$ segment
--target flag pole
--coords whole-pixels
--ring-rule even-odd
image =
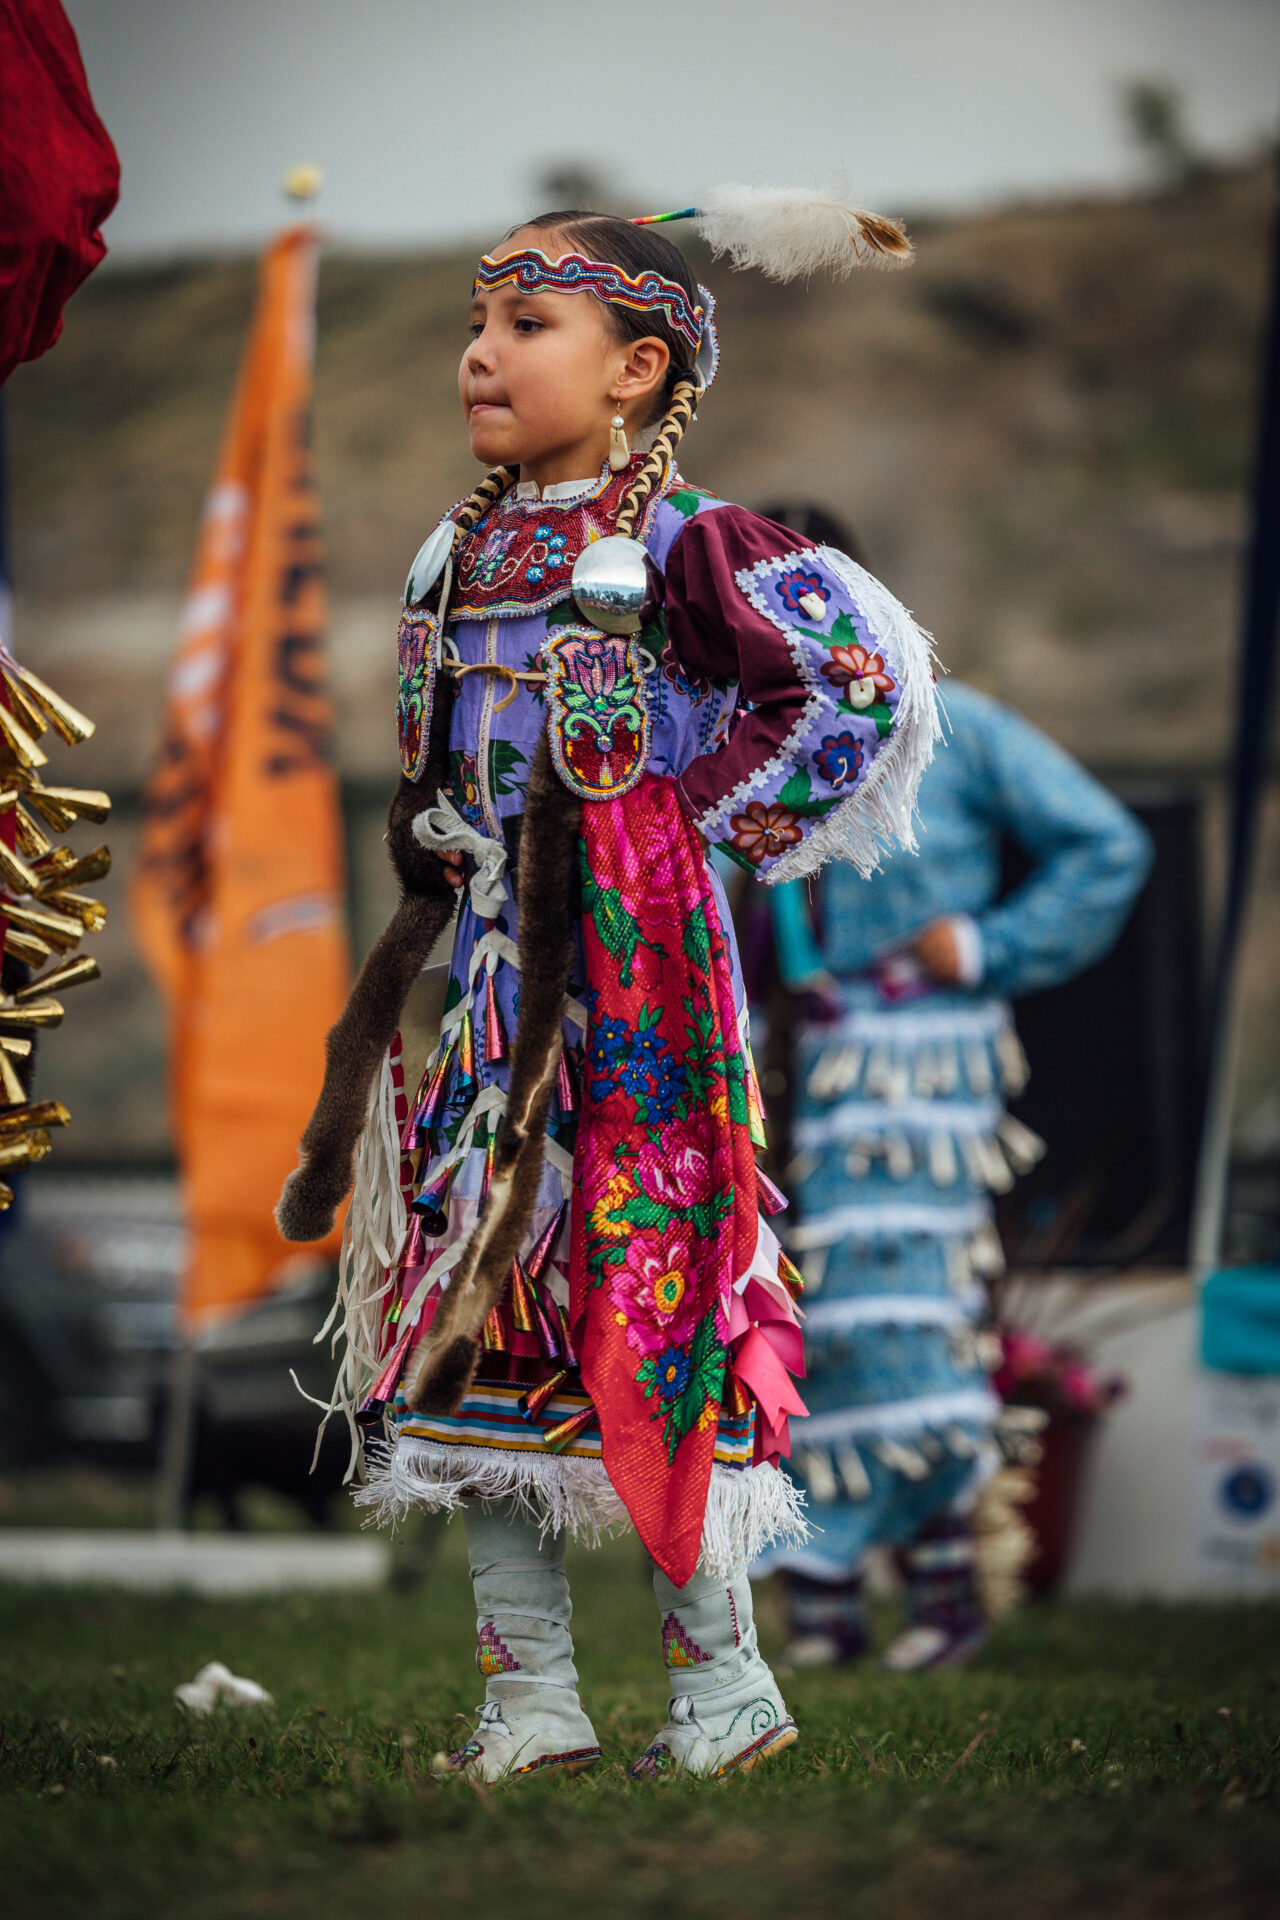
[[[1272,708],[1280,653],[1280,433],[1280,200],[1277,196],[1273,219],[1270,301],[1263,342],[1251,540],[1245,571],[1232,775],[1232,810],[1226,895],[1219,932],[1210,1006],[1207,1064],[1200,1147],[1189,1236],[1191,1269],[1201,1281],[1222,1258],[1242,1017],[1239,965],[1265,785]]]
[[[155,1520],[158,1532],[180,1532],[186,1529],[190,1517],[191,1487],[200,1407],[199,1384],[199,1351],[195,1323],[179,1306],[180,1318],[178,1337],[171,1360],[156,1487]],[[324,183],[320,169],[312,163],[302,163],[290,169],[281,182],[281,191],[286,200],[296,205],[314,200]]]
[[[156,1498],[156,1528],[164,1534],[185,1531],[188,1516],[196,1411],[196,1348],[192,1331],[184,1326],[171,1360]]]

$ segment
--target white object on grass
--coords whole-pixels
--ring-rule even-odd
[[[203,1715],[210,1713],[218,1705],[244,1706],[273,1704],[271,1694],[256,1681],[234,1675],[223,1663],[215,1661],[205,1665],[191,1682],[181,1684],[175,1688],[175,1698],[190,1711]]]

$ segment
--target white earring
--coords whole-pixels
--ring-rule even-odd
[[[608,456],[608,464],[611,470],[616,473],[625,469],[629,462],[631,454],[625,431],[625,420],[620,412],[615,412],[611,419]]]

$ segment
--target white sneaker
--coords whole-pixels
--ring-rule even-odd
[[[438,1753],[433,1760],[433,1771],[439,1774],[464,1772],[487,1783],[553,1769],[572,1775],[587,1770],[601,1758],[601,1751],[593,1729],[574,1691],[567,1688],[509,1684],[498,1697],[491,1697],[478,1710],[478,1727],[463,1747],[451,1753]]]
[[[681,1770],[698,1777],[721,1779],[749,1770],[794,1744],[799,1735],[769,1670],[761,1658],[729,1698],[711,1694],[675,1696],[668,1703],[668,1722],[631,1769],[632,1778],[657,1780]]]

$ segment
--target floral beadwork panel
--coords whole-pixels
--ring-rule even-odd
[[[435,670],[434,642],[437,624],[436,617],[426,609],[405,610],[401,618],[397,637],[398,673],[397,723],[401,767],[407,777],[415,780],[420,777],[425,763],[430,734]]]
[[[548,635],[541,654],[547,675],[546,692],[550,744],[556,770],[570,791],[584,800],[608,800],[628,791],[641,777],[649,757],[652,736],[645,672],[635,637],[606,635],[593,628],[569,626]]]
[[[737,574],[736,583],[750,604],[787,636],[797,676],[806,693],[803,711],[775,758],[698,825],[734,862],[761,875],[806,837],[812,825],[852,799],[866,783],[880,749],[891,736],[901,695],[902,670],[847,587],[814,551],[801,551],[762,562]]]

